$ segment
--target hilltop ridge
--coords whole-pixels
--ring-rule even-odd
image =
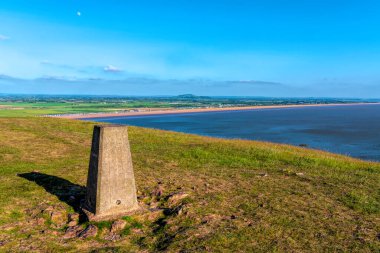
[[[342,251],[373,252],[379,250],[380,212],[380,164],[362,161],[339,155],[303,148],[262,142],[218,139],[178,133],[134,127],[129,127],[129,132],[139,203],[150,211],[141,215],[126,217],[117,224],[125,224],[123,229],[115,231],[113,222],[91,223],[79,220],[78,235],[71,231],[72,219],[77,223],[78,203],[83,196],[87,171],[92,128],[95,123],[49,118],[0,118],[1,127],[0,140],[0,244],[1,250],[83,252],[165,251],[169,252],[188,251],[209,251],[216,252],[228,250],[255,251],[294,251],[313,252]]]

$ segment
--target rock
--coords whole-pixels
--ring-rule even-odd
[[[74,221],[79,221],[79,214],[77,213],[72,213],[68,215],[68,220],[69,222]]]
[[[48,233],[52,235],[56,235],[55,236],[59,235],[59,232],[55,230],[49,230]]]
[[[41,217],[37,218],[36,217],[35,221],[38,226],[40,226],[44,224],[45,223],[45,219]]]
[[[68,215],[68,219],[69,223],[68,221],[67,226],[72,227],[76,226],[77,224],[78,226],[79,218],[79,214],[77,213],[71,213]]]
[[[298,176],[304,176],[304,173],[300,172],[295,174]]]
[[[206,215],[205,218],[204,216],[201,222],[202,224],[211,223],[212,223],[221,219],[221,216],[216,214],[208,214],[210,215]]]
[[[125,228],[125,227],[127,223],[126,221],[122,220],[116,220],[118,221],[114,221],[111,226],[111,230],[110,228],[111,233],[115,233],[120,231]]]
[[[147,215],[147,220],[151,221],[155,221],[156,220],[161,216],[163,215],[164,211],[164,209],[155,208],[153,209],[149,209],[150,212]]]
[[[143,230],[138,228],[134,228],[130,230],[132,231],[131,232],[134,234],[143,234]]]
[[[158,197],[162,196],[164,189],[162,185],[158,185],[154,190],[152,193],[154,196]]]
[[[57,211],[55,211],[51,213],[50,218],[53,223],[58,224],[62,224],[66,223],[66,219],[65,215],[61,212]]]
[[[107,237],[106,235],[104,239],[110,241],[116,241],[121,239],[121,236],[117,234],[111,233],[107,235]]]
[[[189,194],[188,193],[180,192],[181,193],[176,193],[171,195],[168,199],[168,202],[169,206],[172,206],[179,203],[180,201],[189,196]]]
[[[53,212],[54,209],[53,206],[49,206],[43,210],[42,213],[46,214],[50,217]]]
[[[259,176],[263,177],[267,177],[269,175],[266,173],[260,173]]]
[[[70,221],[67,225],[68,227],[72,227],[78,225],[78,221],[74,220],[72,221]]]
[[[66,231],[63,237],[61,238],[66,239],[70,239],[75,237],[80,233],[82,229],[81,230],[81,226],[76,225],[78,226],[69,227]]]
[[[92,225],[90,225],[85,229],[77,234],[77,237],[85,239],[85,238],[94,237],[96,236],[98,232],[98,228],[94,225],[90,224]]]

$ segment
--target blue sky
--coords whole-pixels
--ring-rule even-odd
[[[132,95],[175,95],[185,93],[203,95],[288,96],[380,97],[380,1],[321,0],[317,1],[286,0],[246,1],[240,0],[220,1],[179,0],[175,1],[71,0],[52,1],[46,0],[1,0],[0,8],[0,93],[40,93]]]

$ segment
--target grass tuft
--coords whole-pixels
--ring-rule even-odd
[[[341,200],[346,205],[350,208],[354,210],[355,210],[369,214],[376,214],[380,213],[380,202],[370,196],[367,195],[359,192],[353,191],[351,191],[343,196]]]

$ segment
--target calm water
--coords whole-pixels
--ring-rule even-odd
[[[380,161],[380,104],[378,105],[362,105],[294,108],[267,109],[244,111],[214,112],[168,115],[142,116],[90,119],[93,121],[140,126],[217,137],[259,140],[297,145],[305,144],[310,147],[369,160]]]

